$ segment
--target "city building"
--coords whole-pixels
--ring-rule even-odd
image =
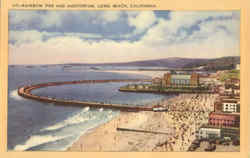
[[[223,128],[230,127],[239,127],[240,125],[240,116],[239,114],[227,113],[225,113],[213,112],[209,114],[209,125],[217,127],[225,127]]]
[[[226,127],[228,128],[219,128],[214,126],[208,125],[204,125],[200,127],[198,131],[196,131],[196,138],[200,140],[205,140],[203,139],[207,140],[217,138],[222,138],[227,137],[234,138],[239,136],[240,134],[240,128]]]
[[[217,100],[214,104],[214,112],[222,112],[222,108],[223,110],[222,106],[223,108],[222,103],[223,102],[218,101]]]
[[[156,77],[152,79],[152,85],[155,86],[161,86],[162,84],[162,79],[158,77]]]
[[[226,95],[233,95],[234,92],[232,88],[227,88],[229,89],[224,89],[224,92],[222,92]]]
[[[235,68],[236,70],[240,70],[240,64],[236,64]]]
[[[138,85],[137,84],[136,89],[143,89],[145,87],[142,85]]]
[[[221,129],[219,128],[214,127],[210,126],[202,126],[196,133],[196,138],[199,139],[207,139],[216,138],[220,138],[221,136]]]
[[[221,128],[221,136],[224,137],[229,137],[234,138],[240,136],[240,128]]]
[[[199,85],[199,74],[195,73],[189,74],[177,74],[165,73],[162,81],[162,87],[181,87],[185,86],[194,87],[198,87]]]
[[[136,85],[132,84],[127,86],[129,87],[127,88],[131,89],[135,89],[136,87]]]
[[[230,99],[226,100],[223,100],[222,105],[222,111],[225,112],[233,112],[237,113],[235,112],[240,112],[240,104],[239,100],[232,99],[228,100]]]
[[[239,88],[234,88],[233,90],[233,94],[237,96],[240,96],[240,88],[238,87]]]
[[[214,111],[217,112],[235,113],[240,113],[240,99],[238,97],[222,96],[217,99],[216,100],[214,104]]]
[[[241,87],[240,86],[240,80],[236,78],[230,78],[232,79],[227,79],[225,82],[225,89],[229,89],[232,88],[233,89]]]

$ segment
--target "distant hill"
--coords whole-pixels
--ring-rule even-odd
[[[131,66],[150,67],[157,67],[176,68],[195,68],[202,67],[202,69],[207,70],[218,70],[231,69],[235,66],[233,65],[240,63],[240,57],[238,56],[232,56],[228,57],[224,57],[211,59],[202,58],[196,59],[198,58],[181,58],[175,57],[163,59],[153,60],[135,61],[131,62],[117,63],[110,63],[98,64],[78,63],[72,63],[66,65],[77,66],[85,66],[83,65],[90,66]]]
[[[240,57],[238,56],[230,56],[228,57],[224,57],[212,59],[206,60],[208,61],[200,62],[196,62],[190,63],[184,66],[187,68],[190,68],[203,67],[204,70],[225,70],[232,69],[236,66],[235,65],[240,63]]]

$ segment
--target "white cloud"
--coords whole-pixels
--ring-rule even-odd
[[[168,22],[165,20],[161,19],[157,22],[159,23],[147,31],[147,33],[142,37],[142,41],[143,41],[147,44],[151,45],[158,44],[167,44],[170,39],[168,39],[172,37],[168,36],[171,33],[168,31],[167,24]]]
[[[99,34],[89,33],[64,33],[65,36],[69,36],[78,37],[86,39],[90,39],[88,38],[92,39],[92,38],[96,39],[105,38],[103,36]]]
[[[141,33],[150,27],[155,23],[157,19],[153,11],[148,11],[132,12],[130,14],[128,10],[127,14],[128,12],[128,22],[129,26],[131,26],[135,27],[135,29],[134,34]]]
[[[235,42],[230,39],[226,39],[224,35],[218,35],[205,41],[192,43],[183,43],[178,45],[169,45],[171,46],[163,45],[158,46],[146,45],[143,41],[133,42],[134,43],[123,41],[124,42],[119,42],[107,40],[97,42],[93,41],[89,42],[90,41],[83,40],[78,37],[70,36],[63,36],[52,38],[46,41],[41,41],[37,40],[30,43],[23,43],[19,45],[9,44],[9,64],[54,64],[58,63],[79,62],[92,63],[115,62],[122,62],[138,60],[144,60],[164,58],[171,57],[175,57],[204,58],[219,57],[232,55],[236,55],[239,51],[239,47]],[[220,40],[216,38],[221,37]]]
[[[74,18],[77,20],[81,21],[83,23],[87,22],[91,22],[94,24],[105,24],[114,22],[120,19],[122,12],[120,11],[71,11],[73,12],[65,11],[45,11],[38,13],[40,12],[34,11],[11,11],[10,14],[10,25],[13,26],[17,25],[22,25],[22,28],[27,28],[28,25],[33,25],[34,21],[36,21],[36,25],[39,24],[39,28],[42,29],[47,29],[53,27],[59,28],[64,26],[65,22],[69,19]]]
[[[184,12],[177,11],[173,11],[175,12],[170,12],[170,19],[172,19],[168,21],[167,26],[169,30],[176,32],[177,29],[183,26],[185,27],[189,27],[194,24],[200,20],[204,20],[210,17],[212,18],[221,17],[230,17],[234,14],[232,12],[228,11],[229,12],[217,11],[182,11]]]
[[[16,42],[17,44],[22,43],[29,42],[40,41],[44,35],[42,32],[39,32],[35,30],[30,30],[32,31],[10,31],[9,34],[9,39]]]
[[[160,19],[158,20],[158,24],[154,26],[150,29],[148,31],[142,39],[146,43],[152,45],[167,45],[172,43],[175,44],[179,42],[199,42],[199,40],[209,38],[215,35],[216,31],[217,32],[223,31],[221,32],[229,31],[226,38],[234,38],[238,41],[239,29],[239,20],[235,18],[233,12],[170,12],[170,20]],[[192,35],[188,35],[184,28],[191,29],[189,28],[194,25],[198,25],[201,30],[193,30]],[[209,17],[215,18],[211,20],[205,21]],[[228,18],[222,20],[217,18],[222,18],[220,17]],[[223,26],[225,29],[227,30],[223,30]],[[180,41],[185,40],[187,41]]]
[[[46,15],[41,16],[42,23],[41,21],[42,26],[40,27],[44,28],[48,28],[53,26],[58,27],[62,26],[63,19],[65,15],[65,12],[60,12],[50,11],[45,14]]]
[[[63,16],[64,18],[66,14],[65,12],[51,11],[40,13],[36,11],[10,11],[10,20],[9,18],[10,24],[11,26],[20,25],[22,25],[22,28],[27,28],[24,26],[28,26],[31,25],[35,22],[39,23],[41,28],[48,28],[54,26],[59,27],[63,24],[62,23]]]
[[[13,41],[18,45],[25,43],[30,43],[36,41],[41,41],[44,39],[54,38],[59,36],[60,37],[71,37],[87,39],[99,39],[103,38],[103,36],[99,34],[85,33],[78,33],[70,32],[72,33],[66,32],[67,33],[55,32],[45,32],[47,31],[40,32],[36,30],[20,31],[11,30],[10,32],[9,30],[9,40],[12,41]]]
[[[199,30],[194,32],[189,38],[189,40],[193,40],[195,43],[195,40],[202,38],[208,38],[206,39],[212,38],[215,36],[219,36],[215,39],[219,40],[219,39],[223,40],[220,38],[230,39],[234,41],[239,41],[240,29],[240,25],[239,20],[233,19],[229,19],[225,20],[215,20],[207,22],[203,22],[199,24]]]
[[[102,20],[104,20],[105,23],[111,22],[115,22],[115,21],[119,20],[119,19],[122,14],[122,12],[120,11],[105,11],[101,12],[100,16]]]
[[[9,44],[9,64],[51,64],[73,62],[95,63],[100,62],[122,62],[138,60],[157,59],[171,57],[210,58],[226,56],[239,55],[239,14],[228,12],[171,12],[169,20],[161,18],[156,18],[153,12],[149,11],[141,12],[133,12],[127,11],[129,25],[135,27],[135,31],[130,34],[136,34],[147,30],[146,34],[139,40],[135,42],[104,40],[103,36],[99,34],[86,33],[60,32],[40,32],[35,30],[25,31],[10,31],[10,39],[17,42]],[[93,14],[85,15],[74,15],[82,21],[86,16],[90,16],[98,22],[103,23],[102,19],[106,22],[113,22],[118,20],[122,13],[114,12],[107,12],[105,16],[101,16],[102,12],[93,12]],[[61,25],[62,19],[56,15],[51,16],[55,18],[48,19],[48,24],[57,26]],[[180,28],[185,27],[189,27],[195,24],[200,28],[193,31],[191,35],[186,31]],[[103,39],[98,41],[92,40],[82,40],[87,38],[96,38]],[[217,18],[222,16],[230,17],[222,20]],[[203,21],[209,17],[212,17],[216,19]],[[51,37],[46,40],[41,40],[45,37]],[[28,15],[25,19],[31,19]],[[17,19],[19,22],[24,20]]]
[[[119,43],[114,41],[110,41],[90,42],[82,40],[77,37],[57,37],[44,41],[35,41],[31,43],[24,43],[20,45],[14,45],[10,44],[10,53],[9,60],[10,58],[10,63],[23,64],[29,63],[34,64],[51,63],[79,62],[108,62],[112,61],[115,62],[119,62],[129,60],[140,57],[141,53],[136,53],[136,51],[140,50],[141,46],[127,42],[121,42]],[[128,52],[127,49],[133,49]]]
[[[19,12],[21,11],[11,11],[10,13],[10,17],[9,21],[10,21],[12,25],[27,24],[27,21],[31,21],[40,16],[39,15],[37,12],[23,11]]]

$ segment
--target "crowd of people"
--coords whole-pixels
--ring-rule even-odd
[[[195,133],[201,125],[208,123],[209,113],[214,110],[214,103],[216,96],[215,94],[182,94],[173,98],[175,100],[171,100],[171,99],[161,102],[162,105],[168,107],[169,111],[165,113],[165,118],[170,125],[171,125],[174,130],[173,134],[169,136],[168,140],[162,145],[160,147],[156,147],[153,151],[187,151],[192,142],[195,138]]]

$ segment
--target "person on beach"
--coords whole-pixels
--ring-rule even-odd
[[[215,100],[216,96],[212,94],[182,94],[184,95],[179,95],[175,101],[173,101],[172,105],[168,105],[170,110],[167,114],[167,115],[171,121],[172,122],[174,122],[174,127],[173,127],[176,131],[175,135],[171,137],[172,139],[176,141],[177,142],[173,144],[174,151],[186,151],[191,144],[192,142],[195,138],[195,131],[203,124],[207,123],[208,121],[208,116],[210,112],[214,110],[213,108],[213,104]]]

